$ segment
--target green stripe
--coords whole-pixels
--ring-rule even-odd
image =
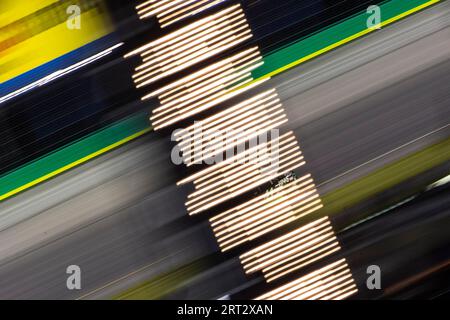
[[[80,160],[104,149],[109,149],[116,144],[140,132],[150,128],[147,113],[139,113],[105,128],[70,144],[34,161],[0,177],[0,195],[4,195],[42,177]]]
[[[253,77],[256,79],[264,77],[279,69],[291,64],[298,60],[313,54],[323,49],[361,32],[367,30],[367,20],[369,16],[365,11],[348,19],[307,37],[294,42],[285,47],[265,56],[263,65],[252,72]],[[430,0],[392,0],[380,5],[382,21],[387,21],[405,12],[430,2]]]

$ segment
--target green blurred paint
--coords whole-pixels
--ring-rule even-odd
[[[365,30],[367,30],[367,19],[369,16],[365,11],[343,21],[342,21],[315,33],[307,36],[292,43],[283,48],[277,50],[264,56],[264,64],[252,72],[253,77],[256,79],[263,77],[298,60],[303,58]],[[392,0],[380,4],[382,21],[385,21],[424,4],[431,0]]]
[[[20,167],[9,173],[5,174],[0,177],[0,195],[3,195],[22,186],[42,177],[92,154],[109,147],[125,139],[142,131],[150,128],[147,113],[139,113],[100,130],[59,149],[32,162]]]

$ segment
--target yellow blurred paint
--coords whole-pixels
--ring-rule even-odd
[[[27,16],[58,1],[59,0],[34,0],[30,1],[10,0],[0,0],[0,28]]]
[[[13,28],[7,25],[3,27],[5,32],[0,37],[0,84],[50,61],[104,36],[112,31],[112,25],[105,9],[100,13],[95,7],[85,11],[81,10],[81,29],[69,29],[67,25],[66,10],[69,2],[63,2],[59,4],[54,4],[54,8],[44,14],[38,15],[30,13],[31,8],[22,8],[28,6],[19,1],[9,4],[9,0],[6,5],[10,16],[0,18],[0,25],[4,25],[6,21],[10,23],[15,23]],[[38,1],[30,7],[35,11],[44,8],[55,1]],[[48,23],[48,19],[54,19],[55,25],[47,30],[44,23]],[[52,16],[57,10],[63,18],[58,20],[56,16]],[[11,16],[17,20],[11,22]],[[102,1],[98,1],[101,6]],[[16,21],[21,18],[20,22]]]

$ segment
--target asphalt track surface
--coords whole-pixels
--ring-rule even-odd
[[[47,299],[108,298],[131,286],[218,250],[207,222],[194,223],[156,240],[154,235],[162,228],[169,229],[173,221],[188,220],[184,204],[188,189],[174,186],[181,174],[170,161],[169,138],[152,133],[144,137],[0,204],[0,299]],[[285,129],[295,130],[307,163],[305,169],[312,174],[321,194],[328,192],[391,162],[449,136],[450,100],[450,5],[445,2],[283,74],[267,82],[260,90],[276,87],[290,120]],[[234,258],[202,277],[216,281],[213,285],[187,289],[181,297],[217,297],[246,282],[246,278]],[[73,263],[82,268],[82,290],[69,291],[66,287],[66,267]],[[216,278],[217,271],[227,276]]]

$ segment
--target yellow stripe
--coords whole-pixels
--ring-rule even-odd
[[[141,131],[106,147],[101,149],[78,160],[74,162],[60,168],[37,179],[28,183],[5,194],[0,197],[0,201],[1,201],[25,190],[36,185],[57,175],[75,167],[92,159],[111,150],[147,133],[151,131],[153,128],[148,128]]]
[[[0,28],[25,17],[58,1],[59,0],[38,0],[28,1],[6,0],[1,0],[2,4],[0,6]]]
[[[366,29],[362,31],[344,39],[324,48],[302,58],[284,66],[278,69],[263,76],[243,85],[242,87],[245,87],[255,82],[272,77],[284,71],[316,57],[352,41],[365,35],[378,29]],[[442,0],[432,0],[430,1],[396,16],[385,21],[381,23],[381,27],[388,25],[403,18],[423,9],[437,3]],[[235,89],[237,90],[241,88]]]
[[[67,26],[65,21],[58,24],[59,20],[53,22],[55,25],[46,30],[43,19],[49,20],[52,19],[52,11],[47,11],[40,16],[34,16],[28,17],[30,23],[36,23],[35,30],[40,32],[34,35],[29,29],[25,21],[17,28],[22,28],[24,32],[20,32],[15,36],[26,37],[21,41],[15,42],[14,37],[14,33],[10,35],[6,31],[6,48],[0,48],[0,65],[3,65],[0,74],[0,83],[5,82],[40,66],[105,36],[113,31],[113,27],[110,25],[108,15],[105,13],[100,14],[94,9],[82,12],[80,16],[81,22],[81,30],[70,30]],[[58,7],[61,13],[65,13],[64,3],[59,3]],[[0,35],[0,41],[3,35],[3,31]],[[7,40],[12,37],[12,42]]]

